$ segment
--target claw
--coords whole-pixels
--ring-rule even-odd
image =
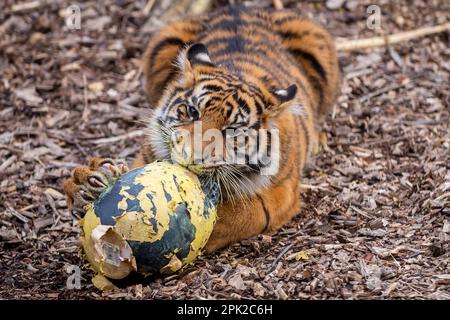
[[[118,176],[120,174],[120,170],[115,166],[110,166],[110,171],[116,176]]]
[[[73,210],[83,213],[86,205],[96,200],[101,193],[110,185],[116,181],[121,175],[129,171],[129,169],[123,160],[115,160],[107,158],[108,159],[101,159],[91,160],[88,168],[84,167],[80,167],[70,180],[65,188],[65,192],[67,195],[69,200],[68,204],[71,208]]]
[[[110,170],[110,167],[114,165],[113,164],[109,162],[106,162],[101,165],[101,166],[106,169],[109,170]]]
[[[91,202],[92,202],[92,200],[88,200],[86,196],[87,195],[85,191],[80,190],[76,195],[74,199],[72,210],[78,210],[81,212],[85,211],[83,210],[84,206]]]
[[[129,170],[128,166],[125,164],[121,163],[117,165],[119,166],[118,167],[121,173],[123,174],[128,172]]]
[[[84,200],[88,202],[95,200],[95,197],[90,194],[91,193],[84,191],[86,190],[80,190],[79,193],[80,195],[83,199]]]
[[[98,188],[105,188],[107,185],[98,177],[94,176],[90,176],[88,179],[88,181],[93,187]]]
[[[119,177],[123,174],[129,171],[129,169],[124,162],[120,161],[116,161],[110,160],[108,159],[103,162],[101,166],[103,170],[105,170],[110,173],[115,177]]]
[[[85,212],[84,213],[84,209],[78,206],[74,206],[71,208],[72,212],[79,214],[83,216]]]

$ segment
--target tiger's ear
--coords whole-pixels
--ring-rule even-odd
[[[191,65],[191,66],[196,67],[194,66],[201,65],[214,66],[209,55],[208,49],[207,48],[204,44],[200,43],[195,43],[188,48],[187,53],[187,57]]]
[[[298,104],[293,101],[296,96],[297,90],[297,86],[294,84],[285,89],[275,89],[271,91],[271,92],[274,97],[274,103],[266,108],[265,112],[267,117],[275,117],[279,115],[287,109],[292,109],[296,108]]]
[[[277,99],[278,99],[281,104],[285,103],[293,99],[295,96],[297,92],[297,86],[294,84],[285,89],[274,90],[273,93]]]
[[[181,84],[187,86],[191,86],[195,83],[196,79],[196,67],[201,66],[208,66],[213,67],[215,66],[211,60],[207,48],[204,44],[200,43],[194,43],[182,51],[179,56],[178,61],[178,66],[181,72],[181,76],[180,80]]]

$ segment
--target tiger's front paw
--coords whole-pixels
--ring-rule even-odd
[[[106,158],[94,158],[89,162],[88,166],[82,166],[75,168],[70,178],[64,181],[64,192],[67,198],[67,204],[70,209],[77,211],[83,212],[83,207],[87,204],[95,200],[100,194],[107,187],[123,174],[129,171],[129,169],[123,161]]]

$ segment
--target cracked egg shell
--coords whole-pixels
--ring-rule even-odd
[[[93,202],[85,206],[86,214],[82,222],[83,230],[83,247],[87,258],[94,270],[112,279],[122,279],[133,271],[146,275],[160,273],[174,273],[194,260],[201,252],[210,237],[216,218],[216,207],[218,199],[217,188],[206,190],[196,175],[183,167],[165,162],[155,162],[146,166],[129,171],[112,184]]]

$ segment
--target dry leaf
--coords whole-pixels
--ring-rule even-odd
[[[110,291],[118,289],[109,279],[102,275],[101,274],[97,274],[91,280],[94,286],[101,291]]]
[[[228,282],[229,285],[238,290],[245,290],[246,288],[246,286],[240,274],[238,273],[236,273],[230,277],[227,282]]]
[[[15,90],[15,93],[17,97],[23,100],[30,106],[37,106],[43,102],[43,100],[37,93],[35,89],[35,87],[29,87],[27,88],[19,89]]]
[[[101,82],[93,82],[88,85],[89,90],[90,90],[96,94],[97,94],[101,93],[104,89],[104,84]]]

